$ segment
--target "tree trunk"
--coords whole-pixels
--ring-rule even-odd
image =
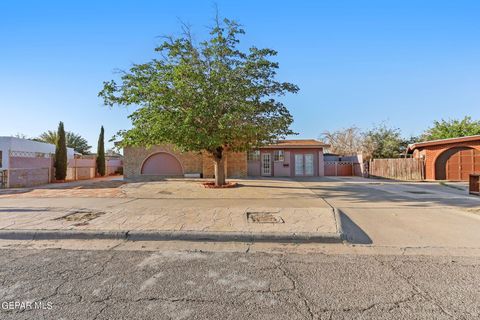
[[[220,148],[217,148],[213,154],[214,164],[215,186],[222,186],[226,184],[225,173],[225,160],[223,156],[223,148],[219,147]]]

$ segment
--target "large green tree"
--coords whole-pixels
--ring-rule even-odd
[[[77,153],[85,154],[89,153],[91,147],[88,143],[87,140],[80,135],[73,132],[66,132],[66,141],[67,147],[73,148]],[[37,138],[33,140],[38,141],[55,144],[58,138],[58,135],[56,131],[49,130],[43,133]]]
[[[67,173],[67,163],[68,161],[67,154],[66,137],[63,122],[60,122],[58,128],[57,135],[58,139],[56,140],[55,161],[54,165],[55,167],[55,176],[56,180],[65,180]]]
[[[96,163],[97,171],[100,176],[105,176],[106,170],[105,157],[104,136],[104,128],[105,127],[101,126],[101,130],[99,136],[97,148],[97,154]]]
[[[225,150],[242,151],[266,144],[293,133],[289,127],[293,120],[288,108],[276,98],[287,93],[296,93],[299,89],[295,84],[276,81],[276,71],[279,66],[277,62],[271,61],[271,57],[277,54],[275,50],[251,47],[247,50],[242,50],[239,45],[239,35],[244,35],[244,30],[234,21],[217,19],[215,25],[211,28],[208,39],[199,43],[195,43],[187,27],[180,37],[169,37],[155,49],[158,54],[158,58],[143,64],[136,64],[128,71],[123,73],[120,84],[114,81],[105,82],[103,90],[98,94],[103,98],[106,105],[135,105],[140,107],[130,116],[134,128],[119,133],[123,146],[130,145],[149,146],[162,143],[172,143],[182,151],[206,152],[213,157],[215,172],[215,182],[216,186],[225,184],[224,167]]]
[[[455,119],[435,121],[432,127],[425,131],[425,132],[421,137],[422,140],[432,140],[443,139],[476,135],[480,135],[480,121],[471,120],[473,118],[467,116],[460,120]]]
[[[398,158],[401,154],[405,152],[406,148],[413,138],[406,140],[402,138],[400,129],[396,128],[390,128],[384,124],[380,124],[369,130],[364,133],[364,138],[363,147],[365,155],[367,159],[376,158]]]

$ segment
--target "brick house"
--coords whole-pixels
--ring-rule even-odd
[[[281,177],[296,176],[324,176],[324,170],[323,149],[326,145],[318,141],[312,139],[308,140],[282,140],[275,144],[266,146],[250,152],[226,152],[225,170],[227,178],[237,178],[249,176],[277,176]],[[130,179],[153,180],[164,177],[197,177],[212,178],[214,174],[213,161],[208,154],[199,152],[181,152],[171,145],[166,144],[155,146],[151,148],[135,147],[124,147],[124,178]]]
[[[425,160],[425,178],[428,180],[439,180],[468,181],[470,173],[476,172],[480,173],[480,135],[438,140],[416,143],[409,146],[408,152],[413,154],[413,158],[421,158]]]

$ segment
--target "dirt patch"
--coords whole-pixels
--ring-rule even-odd
[[[465,210],[469,212],[471,213],[478,214],[480,215],[480,207],[476,208],[470,208]]]
[[[73,225],[75,226],[83,226],[88,225],[90,221],[99,217],[105,214],[106,213],[102,211],[98,211],[87,209],[72,209],[68,211],[66,215],[53,219],[56,220],[65,220],[71,222],[77,222]]]

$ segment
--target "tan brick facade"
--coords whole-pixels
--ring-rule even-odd
[[[435,167],[437,158],[444,152],[449,149],[453,148],[462,147],[474,148],[480,151],[480,140],[475,141],[470,141],[450,143],[440,144],[430,146],[420,147],[413,152],[413,156],[416,158],[424,157],[425,161],[425,178],[428,180],[435,180]]]
[[[160,152],[165,152],[175,156],[182,166],[184,174],[197,173],[201,174],[206,178],[212,178],[214,170],[212,157],[205,153],[185,152],[178,151],[173,145],[165,145],[154,146],[150,148],[136,147],[128,147],[124,148],[124,177],[127,179],[155,179],[155,176],[148,176],[142,175],[142,167],[145,160],[149,157]],[[227,178],[244,177],[247,175],[247,160],[246,153],[231,153],[227,152],[226,157],[225,169]]]
[[[226,155],[225,169],[226,177],[231,178],[238,178],[247,176],[247,156],[245,152],[227,152]],[[203,176],[206,178],[213,178],[214,174],[214,164],[212,156],[208,154],[204,153],[203,156]]]
[[[227,155],[226,161],[226,165],[227,177],[243,177],[247,176],[248,167],[247,162],[247,154],[244,152],[228,152]]]
[[[188,152],[182,152],[178,150],[173,146],[169,145],[158,145],[150,148],[138,147],[128,147],[124,148],[124,176],[126,179],[147,178],[141,174],[143,162],[150,156],[160,152],[165,152],[174,155],[182,166],[184,174],[189,173],[202,173],[202,156],[200,153]],[[150,177],[153,179],[156,177]]]

